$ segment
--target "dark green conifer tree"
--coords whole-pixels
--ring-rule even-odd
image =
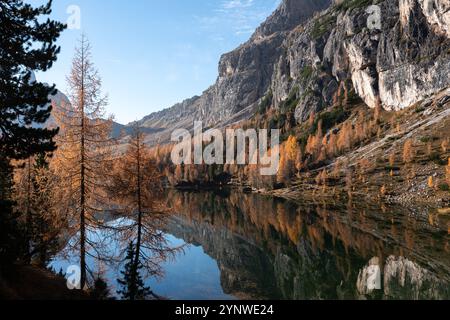
[[[27,247],[26,242],[26,237],[23,236],[25,230],[18,222],[19,215],[13,211],[13,207],[14,203],[11,201],[12,183],[12,168],[8,159],[0,154],[0,272],[6,267],[10,266],[20,256],[24,255]]]
[[[53,151],[56,147],[52,139],[57,133],[57,129],[49,130],[42,126],[50,116],[51,110],[49,96],[56,93],[54,85],[50,87],[42,83],[35,81],[33,71],[47,71],[56,60],[60,49],[55,43],[66,25],[49,19],[41,23],[42,17],[51,14],[51,0],[45,5],[35,8],[21,0],[0,1],[0,141],[0,153],[9,159],[25,159],[41,151]]]
[[[91,299],[95,300],[99,300],[103,301],[108,300],[114,300],[110,293],[110,290],[106,281],[100,276],[99,276],[95,279],[93,289],[91,290],[90,295]]]
[[[55,87],[36,82],[34,78],[34,71],[47,71],[56,60],[60,49],[55,43],[61,32],[65,29],[65,25],[49,19],[43,21],[42,17],[50,15],[52,0],[45,5],[35,7],[21,0],[1,0],[0,5],[0,154],[0,257],[0,263],[4,265],[12,262],[20,257],[21,246],[19,246],[21,234],[16,215],[12,209],[11,195],[12,189],[11,159],[26,159],[37,153],[54,151],[56,147],[53,139],[59,130],[47,130],[43,125],[50,116],[49,96],[55,93]]]
[[[146,300],[152,293],[149,287],[146,287],[142,278],[140,272],[143,267],[140,261],[136,260],[136,256],[134,244],[130,243],[127,251],[127,255],[125,259],[126,262],[123,271],[121,271],[122,279],[118,279],[118,282],[121,287],[117,292],[123,300]]]

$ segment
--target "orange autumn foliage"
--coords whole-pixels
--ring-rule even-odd
[[[410,163],[413,161],[414,157],[413,146],[412,141],[413,140],[409,139],[405,142],[403,150],[403,161],[406,163]]]

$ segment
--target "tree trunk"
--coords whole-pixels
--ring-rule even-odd
[[[81,177],[80,188],[80,208],[81,206],[80,215],[80,267],[81,271],[80,278],[80,289],[84,290],[86,283],[86,249],[85,244],[86,240],[85,219],[86,204],[85,171],[85,126],[84,99],[84,63],[85,65],[84,56],[84,44],[82,44],[81,53],[82,57],[81,62],[82,68],[81,73],[81,97],[80,101],[81,115],[81,144],[80,148],[81,164],[80,173]]]
[[[142,201],[141,178],[141,160],[140,139],[139,132],[137,132],[137,146],[136,150],[137,170],[136,172],[137,176],[137,194],[138,216],[138,225],[137,242],[136,246],[135,259],[133,269],[133,273],[134,281],[137,281],[137,276],[139,263],[141,246],[142,234]]]
[[[30,264],[32,259],[31,255],[32,247],[31,249],[32,228],[32,224],[31,201],[31,185],[32,181],[31,172],[31,158],[32,157],[28,158],[27,183],[27,197],[26,220],[26,248],[27,250],[25,258],[25,262],[26,264]]]

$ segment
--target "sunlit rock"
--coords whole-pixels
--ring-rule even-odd
[[[362,269],[359,273],[358,277],[357,286],[358,293],[361,295],[366,295],[371,294],[375,290],[382,290],[381,283],[382,283],[381,278],[381,272],[380,259],[377,257],[373,257],[369,262],[367,266]]]

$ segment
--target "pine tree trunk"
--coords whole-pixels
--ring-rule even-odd
[[[140,256],[142,232],[142,201],[141,178],[141,160],[140,139],[139,132],[137,132],[137,147],[136,151],[137,163],[137,187],[138,221],[138,229],[136,249],[133,270],[134,281],[137,281],[137,276]]]
[[[31,248],[32,226],[31,202],[31,185],[32,181],[31,174],[31,157],[29,157],[27,163],[28,167],[27,174],[27,197],[26,220],[26,250],[27,250],[25,259],[26,259],[25,263],[30,265],[31,261]]]
[[[81,81],[82,81],[81,86],[80,109],[81,107],[81,147],[80,145],[81,162],[80,175],[81,173],[80,198],[80,208],[81,206],[80,215],[80,267],[81,271],[80,278],[80,289],[84,290],[86,283],[86,251],[85,244],[86,240],[85,219],[86,204],[85,171],[85,129],[84,96],[84,63],[85,65],[84,56],[84,46],[80,49],[82,50],[81,63],[82,68]]]

